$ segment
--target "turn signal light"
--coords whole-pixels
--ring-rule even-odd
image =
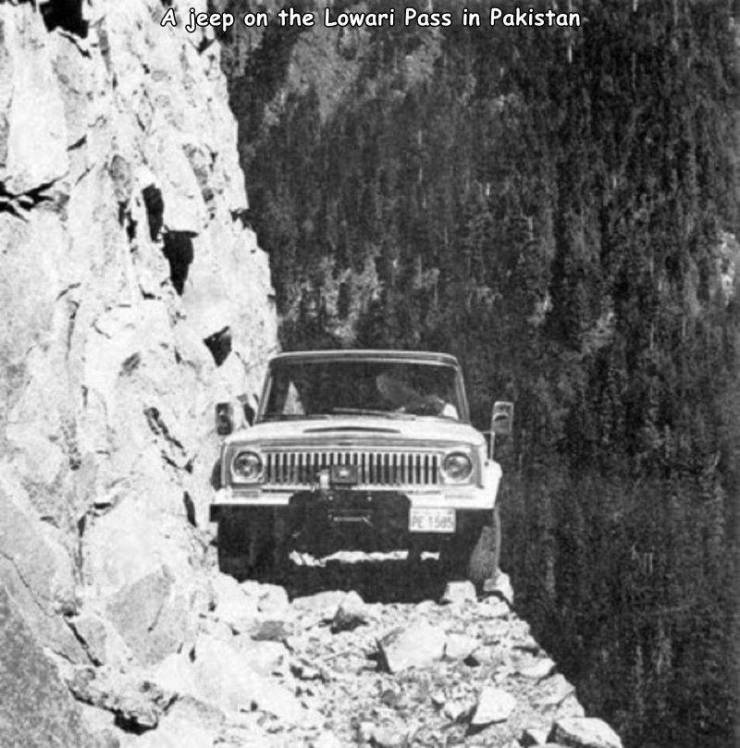
[[[233,410],[231,403],[218,403],[215,407],[215,422],[217,435],[226,436],[232,433],[234,429]]]

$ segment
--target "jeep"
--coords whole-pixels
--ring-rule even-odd
[[[220,570],[240,578],[274,571],[295,550],[321,557],[342,549],[373,551],[407,550],[409,559],[418,559],[422,551],[438,551],[447,575],[466,577],[479,586],[497,574],[501,537],[497,499],[502,468],[493,458],[496,436],[511,432],[513,404],[502,402],[494,404],[489,439],[471,426],[461,367],[455,357],[443,353],[373,350],[334,350],[285,353],[271,359],[258,408],[247,415],[249,426],[234,431],[234,409],[224,402],[216,407],[217,431],[224,436],[217,467],[218,489],[211,507],[211,520],[218,523],[217,544]]]

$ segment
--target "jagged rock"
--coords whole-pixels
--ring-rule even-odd
[[[407,744],[407,731],[395,727],[383,726],[373,728],[370,739],[370,744],[379,748],[401,748]]]
[[[430,698],[435,707],[442,708],[445,704],[447,700],[446,696],[444,692],[438,690],[430,694]]]
[[[555,670],[555,663],[549,658],[538,659],[534,662],[517,668],[517,673],[523,677],[534,680],[540,680],[550,675]]]
[[[493,595],[504,601],[511,607],[514,602],[514,594],[509,575],[499,571],[495,577],[485,581],[483,588],[484,594]]]
[[[555,742],[575,748],[622,748],[621,740],[611,727],[601,720],[594,718],[573,718],[560,719],[554,723],[548,737],[548,742]]]
[[[513,632],[514,643],[514,647],[518,650],[536,655],[540,652],[540,647],[536,640],[529,634],[528,628],[518,625],[517,630]]]
[[[304,662],[298,662],[291,665],[291,670],[298,679],[305,681],[315,681],[324,680],[324,675],[320,669]]]
[[[135,745],[139,748],[213,748],[214,742],[218,735],[188,720],[180,719],[168,714],[162,721],[157,729],[143,735],[137,739]]]
[[[468,719],[473,713],[475,709],[475,702],[465,700],[450,700],[445,703],[443,709],[443,715],[453,722],[461,722]]]
[[[503,618],[509,616],[511,612],[511,606],[504,600],[495,596],[491,596],[483,599],[480,609],[482,613],[491,618]]]
[[[571,691],[565,698],[556,708],[556,719],[571,718],[581,718],[585,717],[585,711],[582,705],[578,700],[574,691]]]
[[[473,666],[493,665],[499,661],[499,657],[495,651],[491,648],[478,646],[475,650],[470,653],[465,659],[466,664]]]
[[[233,644],[201,635],[195,644],[192,668],[194,688],[192,695],[214,705],[226,712],[233,712],[243,709],[249,711],[256,705],[258,693],[263,681],[251,668],[246,657],[238,651]]]
[[[81,701],[87,704],[113,712],[123,723],[136,729],[146,730],[155,728],[167,708],[175,698],[174,694],[168,693],[152,682],[121,674],[107,668],[82,667],[75,670],[68,684],[71,692]]]
[[[155,662],[170,653],[178,650],[185,639],[189,612],[185,598],[176,594],[174,577],[166,565],[122,589],[108,602],[107,611],[109,619],[114,622],[119,633],[136,657],[143,663]]]
[[[356,592],[352,591],[343,598],[340,602],[333,617],[331,628],[334,633],[351,630],[367,622],[368,614],[367,608],[361,597]]]
[[[251,667],[248,658],[233,645],[201,636],[196,643],[194,669],[197,691],[195,695],[205,702],[213,704],[226,712],[231,712],[256,708],[274,715],[288,724],[316,725],[321,722],[317,714],[305,708],[289,691],[272,680],[261,675]]]
[[[224,714],[220,710],[187,696],[176,700],[160,721],[156,729],[148,732],[136,739],[135,745],[147,748],[213,748],[225,722]]]
[[[203,728],[212,732],[217,732],[225,723],[225,716],[222,711],[211,705],[187,695],[179,697],[170,707],[167,712],[167,715],[201,726]]]
[[[120,730],[116,725],[116,716],[111,712],[77,701],[76,703],[81,715],[83,723],[88,732],[94,736],[99,744],[100,748],[121,748]]]
[[[425,623],[421,623],[407,628],[399,628],[387,634],[378,642],[379,652],[382,664],[390,673],[396,673],[411,668],[419,668],[428,667],[443,657],[446,638],[444,631],[440,629]]]
[[[149,679],[165,690],[177,694],[179,698],[186,694],[198,700],[201,695],[201,685],[198,681],[196,671],[192,664],[189,652],[180,652],[171,654],[155,665],[148,668],[147,672]]]
[[[449,634],[446,639],[445,648],[445,657],[451,660],[464,660],[470,656],[476,649],[479,645],[479,641],[472,637],[461,634]]]
[[[543,682],[541,692],[539,698],[539,703],[544,707],[554,707],[563,703],[567,697],[574,692],[574,688],[565,678],[562,674],[557,674]]]
[[[493,675],[493,679],[496,684],[499,685],[507,682],[516,671],[514,667],[508,662],[504,661],[495,668]]]
[[[330,590],[309,596],[296,598],[292,602],[292,606],[298,614],[303,627],[307,628],[317,623],[332,621],[338,608],[348,593],[342,591]]]
[[[97,665],[109,665],[120,669],[130,664],[134,658],[130,649],[109,621],[93,613],[86,612],[80,615],[70,619],[69,623],[84,646],[91,660]]]
[[[40,521],[35,514],[27,494],[8,467],[3,465],[0,472],[0,583],[13,597],[14,603],[40,643],[72,660],[83,662],[84,652],[68,628],[53,614],[72,611],[76,608],[74,571],[71,558],[62,543],[61,533],[53,527]]]
[[[225,722],[225,716],[221,711],[191,697],[186,696],[176,700],[161,719],[156,729],[147,732],[136,738],[134,745],[147,748],[211,748],[217,741]]]
[[[290,602],[285,588],[278,585],[262,583],[252,580],[247,580],[241,583],[241,587],[248,597],[256,599],[258,610],[268,616],[283,615],[287,612]]]
[[[292,635],[292,626],[287,622],[280,620],[261,620],[254,623],[249,634],[254,641],[284,642]]]
[[[39,186],[52,183],[65,175],[69,167],[67,155],[67,137],[64,107],[52,66],[51,50],[45,42],[47,33],[40,15],[31,5],[10,6],[6,4],[0,11],[0,26],[4,29],[3,42],[5,57],[0,75],[0,90],[7,91],[7,98],[0,99],[5,121],[0,129],[4,136],[4,147],[0,152],[0,182],[4,182],[9,192],[20,195]]]
[[[0,587],[0,698],[0,744],[7,746],[37,746],[58,744],[90,747],[98,744],[85,728],[75,702],[60,679],[54,665],[44,654],[16,604],[4,588]]]
[[[519,742],[523,748],[530,748],[533,746],[544,746],[547,742],[548,730],[541,728],[526,728],[522,733]]]
[[[470,723],[475,726],[480,726],[498,722],[506,721],[516,707],[516,699],[511,694],[504,690],[492,687],[486,687],[479,696],[478,701]]]
[[[284,644],[276,641],[256,641],[248,637],[239,637],[236,644],[241,652],[246,656],[251,667],[263,676],[268,676],[287,667],[287,658],[288,652]]]
[[[335,734],[328,732],[323,732],[312,744],[312,748],[343,748],[343,744]]]
[[[477,601],[477,595],[475,587],[470,581],[450,581],[447,584],[441,600],[442,603],[451,604],[461,604],[467,602],[473,602]]]
[[[85,553],[86,597],[104,607],[105,615],[128,646],[139,664],[151,664],[180,649],[185,641],[192,639],[200,616],[206,613],[210,598],[205,580],[191,564],[186,524],[162,517],[159,526],[146,506],[128,500],[119,504],[93,523],[86,535]]]
[[[396,709],[402,704],[404,700],[403,695],[399,689],[393,688],[387,688],[380,694],[380,702],[386,706]]]
[[[211,581],[216,601],[214,615],[229,625],[237,632],[244,632],[253,626],[259,614],[258,603],[254,598],[247,595],[239,584],[234,578],[224,574],[219,574]]]
[[[377,724],[373,722],[365,721],[360,724],[358,730],[358,736],[360,740],[366,744],[380,748],[399,748],[407,744],[408,730],[404,730],[402,726],[394,724]]]
[[[204,633],[216,639],[220,639],[226,641],[231,641],[235,635],[232,627],[224,621],[217,619],[211,615],[207,615],[200,618],[198,629],[200,633]]]

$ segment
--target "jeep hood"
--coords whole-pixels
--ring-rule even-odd
[[[401,418],[365,416],[333,417],[263,422],[249,428],[239,430],[225,439],[227,444],[242,443],[255,443],[273,446],[286,445],[319,448],[323,446],[396,446],[406,443],[411,446],[459,443],[480,446],[485,442],[483,435],[469,424],[441,418]]]

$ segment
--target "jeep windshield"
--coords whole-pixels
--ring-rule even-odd
[[[260,420],[280,420],[342,416],[402,418],[430,417],[460,420],[464,413],[461,375],[458,368],[452,365],[436,362],[423,363],[374,360],[298,360],[276,361],[271,368],[266,391],[266,402]]]

